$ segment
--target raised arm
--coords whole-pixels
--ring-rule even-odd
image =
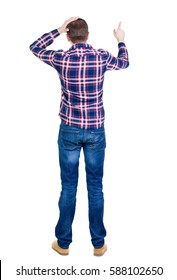
[[[30,45],[30,49],[34,55],[40,59],[42,61],[50,65],[50,66],[54,66],[54,59],[56,51],[50,50],[46,50],[47,47],[52,44],[55,38],[61,34],[58,31],[58,29],[56,29],[52,31],[43,35],[38,39],[35,41]]]
[[[118,26],[117,31],[115,28],[113,32],[113,33],[118,42],[118,56],[116,57],[112,56],[111,54],[107,52],[107,70],[118,70],[126,68],[130,65],[129,64],[128,52],[124,41],[125,37],[125,33],[121,28],[121,21]]]
[[[61,49],[60,53],[58,50],[57,52],[53,50],[46,50],[47,47],[53,43],[54,39],[64,32],[67,32],[67,30],[66,26],[72,21],[76,20],[78,18],[76,17],[71,17],[63,23],[63,25],[57,29],[54,30],[41,36],[40,38],[35,41],[30,45],[30,49],[36,57],[37,57],[42,61],[50,65],[50,66],[54,66],[56,52],[58,56],[61,52],[61,56],[63,52]]]

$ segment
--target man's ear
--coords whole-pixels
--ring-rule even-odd
[[[87,39],[86,42],[88,40],[89,36],[89,31],[87,35]]]
[[[70,43],[71,41],[71,40],[68,35],[67,33],[66,35],[67,39]]]

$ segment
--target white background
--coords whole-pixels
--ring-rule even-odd
[[[0,257],[2,261],[3,279],[19,279],[15,271],[22,266],[29,268],[37,267],[46,268],[69,268],[72,264],[77,268],[92,268],[107,269],[99,279],[113,279],[119,276],[109,276],[109,268],[113,266],[145,266],[163,266],[165,275],[157,277],[143,276],[143,279],[158,279],[173,280],[176,276],[176,263],[177,237],[176,216],[177,211],[176,198],[177,176],[177,99],[176,72],[177,58],[176,54],[177,44],[175,1],[147,1],[133,0],[86,1],[77,0],[59,1],[34,0],[28,1],[5,1],[1,6],[1,62],[0,117],[1,126],[0,141],[1,180],[0,185],[0,214],[1,218],[0,229]],[[105,203],[105,224],[108,234],[106,240],[108,251],[101,259],[93,256],[88,227],[87,210],[87,199],[83,155],[80,161],[80,176],[78,188],[77,208],[73,228],[73,240],[68,257],[63,257],[51,250],[51,243],[55,239],[54,228],[58,218],[58,200],[60,189],[57,142],[59,124],[58,111],[60,99],[60,84],[56,72],[50,67],[39,61],[29,50],[29,45],[40,36],[58,27],[70,16],[80,16],[88,22],[90,31],[89,43],[96,48],[104,48],[117,56],[117,44],[112,32],[121,19],[123,28],[126,32],[126,44],[129,52],[130,62],[129,69],[107,73],[105,77],[104,92],[104,101],[106,113],[106,124],[107,142],[104,183]],[[63,34],[54,43],[50,48],[67,50],[70,46]],[[123,276],[118,279],[134,279],[138,276]],[[43,279],[62,279],[58,276],[43,277]],[[22,279],[33,278],[27,276]]]

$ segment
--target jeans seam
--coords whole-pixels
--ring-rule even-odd
[[[62,132],[66,132],[75,133],[79,133],[81,131],[69,130],[62,129]]]
[[[91,134],[98,134],[105,133],[105,131],[91,131]]]

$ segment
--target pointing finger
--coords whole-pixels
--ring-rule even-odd
[[[118,29],[121,28],[121,22],[120,20],[118,27]]]

